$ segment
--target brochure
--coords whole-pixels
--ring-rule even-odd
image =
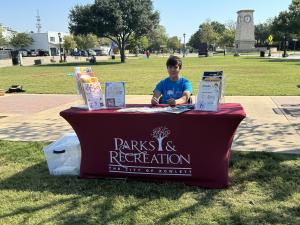
[[[218,111],[218,108],[223,89],[223,71],[214,71],[212,72],[204,72],[202,76],[202,78],[199,85],[199,89],[195,106],[195,110],[206,111]]]
[[[77,94],[80,95],[82,94],[82,89],[80,79],[81,75],[86,74],[92,75],[92,71],[91,67],[75,67],[74,78],[75,76],[76,88]]]
[[[80,79],[81,84],[83,92],[82,93],[85,100],[87,104],[89,110],[97,110],[105,107],[103,94],[101,88],[101,86],[97,78],[95,77],[91,77],[88,75],[82,75]]]
[[[125,107],[125,83],[123,82],[106,82],[105,95],[105,100],[107,109],[108,108],[121,108]]]

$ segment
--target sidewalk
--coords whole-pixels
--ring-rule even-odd
[[[247,114],[247,118],[242,122],[236,134],[232,149],[239,151],[259,151],[276,152],[295,153],[300,154],[300,116],[296,116],[300,114],[300,96],[280,97],[258,96],[225,96],[225,102],[234,102],[242,104]],[[80,104],[78,97],[74,95],[39,95],[24,94],[20,95],[7,95],[0,98],[0,139],[4,140],[21,141],[53,141],[66,132],[72,132],[72,129],[67,122],[59,116],[59,112],[73,105]],[[126,103],[149,103],[151,95],[131,95],[126,97]]]

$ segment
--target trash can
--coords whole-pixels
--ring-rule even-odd
[[[260,51],[260,57],[265,57],[265,51]]]
[[[50,174],[55,176],[64,175],[79,175],[80,171],[81,151],[80,143],[75,133],[68,133],[43,149],[47,161],[48,167]]]
[[[111,56],[112,60],[115,60],[115,55],[113,55]]]
[[[19,51],[11,51],[12,63],[14,65],[19,65],[20,64],[19,57]]]

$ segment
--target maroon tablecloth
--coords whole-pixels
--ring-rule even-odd
[[[80,174],[81,178],[97,178],[112,177],[167,180],[177,181],[192,185],[211,188],[223,188],[229,186],[228,172],[230,149],[235,132],[239,124],[246,116],[241,104],[221,104],[219,112],[207,112],[191,111],[180,114],[158,113],[122,113],[112,109],[108,110],[88,111],[72,108],[61,112],[60,115],[68,121],[77,134],[81,144],[82,154]]]

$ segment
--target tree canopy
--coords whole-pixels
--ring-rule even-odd
[[[86,50],[92,48],[93,48],[97,45],[98,41],[98,37],[92,34],[88,34],[86,35],[78,35],[74,37],[74,39],[78,48],[81,50]]]
[[[33,40],[28,34],[24,33],[18,33],[12,37],[10,41],[10,44],[15,48],[20,49],[18,48],[23,48],[27,47],[33,43]]]
[[[210,45],[215,44],[215,45],[228,46],[233,46],[235,33],[235,24],[230,22],[226,24],[222,24],[216,21],[212,21],[208,20],[201,24],[200,24],[199,28],[191,37],[188,44],[194,48],[198,49],[202,43],[206,43]]]
[[[64,48],[68,50],[76,48],[77,45],[75,41],[73,36],[65,36],[63,37],[64,41]]]
[[[104,37],[108,38],[117,44],[120,50],[121,62],[125,62],[125,50],[126,46],[129,42],[129,39],[133,37],[138,38],[144,36],[155,29],[159,22],[159,13],[153,9],[153,4],[151,0],[95,0],[95,3],[82,6],[76,5],[70,12],[70,18],[69,27],[71,32],[75,34],[87,34],[91,33],[96,35],[99,37]]]

